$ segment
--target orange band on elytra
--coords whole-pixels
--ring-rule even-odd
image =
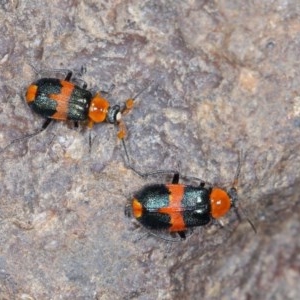
[[[164,207],[159,209],[159,213],[164,213],[169,215],[171,220],[170,219],[171,226],[168,231],[175,232],[182,231],[186,229],[186,228],[182,212],[183,212],[182,204],[182,200],[184,196],[185,188],[185,186],[180,184],[168,184],[170,185],[166,185],[170,193],[169,198],[169,203],[168,207]]]
[[[69,103],[71,96],[75,86],[71,83],[67,81],[61,80],[60,83],[62,85],[60,93],[56,94],[51,94],[50,93],[49,98],[55,100],[57,104],[56,108],[56,112],[51,116],[51,118],[59,120],[65,120],[67,119]]]

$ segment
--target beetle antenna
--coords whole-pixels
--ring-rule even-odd
[[[241,163],[243,155],[242,149],[240,152],[239,150],[238,161],[238,166],[235,174],[234,179],[231,190],[233,190],[231,193],[232,200],[232,204],[235,210],[236,215],[237,215],[240,220],[242,219],[240,213],[241,211],[250,225],[256,235],[257,231],[256,228],[253,223],[248,216],[245,211],[245,209],[243,209],[241,203],[238,204],[239,206],[236,205],[238,199],[237,194],[237,189],[238,181],[241,169]]]
[[[135,100],[145,91],[152,85],[154,81],[152,79],[149,84],[148,84],[135,95],[132,99]]]
[[[125,105],[121,112],[123,116],[124,115],[126,114],[132,109],[134,105],[134,101],[146,90],[153,84],[153,81],[149,81],[151,82],[148,84],[142,89],[133,97],[130,98],[125,101]]]
[[[238,182],[241,169],[241,165],[242,157],[243,155],[242,150],[240,150],[238,156],[238,164],[234,178],[232,186],[234,188],[237,190]]]
[[[130,167],[131,165],[129,156],[126,145],[124,139],[121,139],[123,147],[125,152],[125,156],[127,161],[128,166]]]
[[[235,212],[238,217],[241,220],[242,219],[240,213],[241,212],[242,212],[244,216],[250,225],[256,235],[257,231],[257,230],[255,226],[246,213],[245,209],[242,207],[240,203],[239,202],[239,207],[235,206],[234,205]]]

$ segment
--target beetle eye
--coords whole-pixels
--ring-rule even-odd
[[[106,120],[109,123],[114,124],[121,120],[120,106],[118,105],[114,105],[114,106],[109,108],[107,113]]]

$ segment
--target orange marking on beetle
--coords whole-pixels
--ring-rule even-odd
[[[216,219],[221,217],[223,216],[230,210],[231,206],[231,200],[228,194],[225,190],[218,188],[213,188],[211,194],[210,193],[211,213],[212,217]]]
[[[91,128],[94,126],[94,122],[90,119],[90,121],[89,119],[87,125],[90,129]]]
[[[122,115],[126,115],[127,114],[133,109],[134,105],[134,99],[130,98],[126,100],[125,105],[125,109],[122,113]]]
[[[134,99],[130,99],[132,98],[128,99],[127,98],[126,105],[127,110],[128,109],[132,109],[134,105]]]
[[[119,130],[117,136],[119,139],[123,139],[125,138],[127,134],[127,130],[124,122],[122,121],[124,120],[120,120],[118,126],[119,126]]]
[[[167,185],[166,185],[170,193],[169,198],[169,203],[168,207],[164,207],[159,209],[160,214],[161,213],[168,214],[171,218],[170,222],[171,226],[169,229],[170,232],[176,232],[185,230],[186,228],[182,212],[183,211],[182,204],[182,200],[184,196],[185,186],[180,184],[169,184]]]
[[[97,93],[92,100],[89,109],[89,117],[93,122],[98,123],[105,121],[107,114],[109,106],[109,102],[98,93]]]
[[[143,213],[143,209],[142,204],[137,200],[139,199],[134,198],[132,201],[132,209],[133,215],[135,218],[139,218],[141,217]]]
[[[56,112],[51,116],[51,118],[61,120],[66,120],[67,118],[69,102],[73,91],[75,86],[71,83],[67,81],[61,80],[60,83],[62,86],[60,93],[56,94],[50,94],[48,97],[53,100],[55,100],[57,104],[56,108]]]
[[[27,103],[30,103],[34,101],[35,100],[38,88],[38,86],[33,84],[29,86],[26,93],[26,99]]]

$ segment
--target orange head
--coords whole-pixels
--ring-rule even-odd
[[[227,214],[232,207],[237,208],[236,204],[238,200],[237,190],[238,180],[240,172],[241,164],[240,162],[241,158],[241,153],[239,153],[238,165],[232,186],[227,192],[223,189],[217,187],[213,187],[210,196],[211,210],[211,214],[213,218],[217,219],[222,217]]]
[[[213,218],[217,219],[225,215],[230,209],[232,205],[232,200],[229,194],[224,190],[223,189],[214,187],[211,192],[210,197],[211,210],[211,214]]]
[[[241,208],[237,206],[238,199],[237,188],[241,165],[241,158],[242,154],[240,151],[239,156],[239,160],[238,165],[232,186],[228,191],[223,190],[223,189],[215,187],[212,188],[210,196],[211,214],[213,218],[217,219],[227,214],[230,209],[233,208],[237,215],[239,219],[240,217],[239,210],[240,212]],[[252,228],[256,234],[256,229],[254,225],[250,219],[246,216],[248,222]]]
[[[120,107],[121,106],[117,105],[110,107],[110,106],[109,102],[99,94],[97,93],[92,99],[89,110],[89,117],[91,121],[91,122],[96,123],[104,122],[105,121],[109,123],[116,124],[121,120],[121,114]]]

